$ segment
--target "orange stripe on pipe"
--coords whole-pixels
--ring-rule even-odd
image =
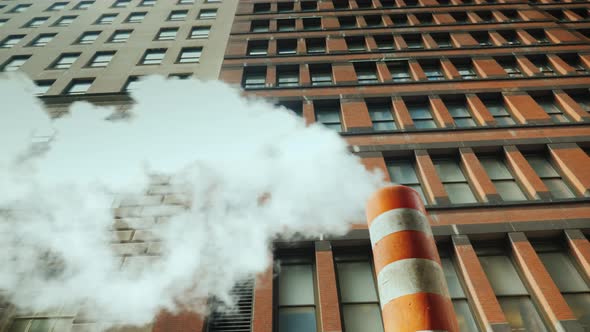
[[[368,226],[370,226],[373,220],[382,213],[397,208],[409,208],[418,210],[425,214],[426,212],[424,206],[418,193],[414,190],[408,187],[402,186],[389,186],[376,191],[369,199],[366,210]]]
[[[398,260],[410,258],[420,258],[433,260],[440,264],[440,260],[434,239],[426,233],[418,231],[400,231],[386,236],[373,246],[375,269],[377,274],[387,265]]]
[[[413,332],[425,330],[459,331],[455,318],[451,299],[436,294],[426,293],[418,293],[410,295],[403,296],[389,302],[382,308],[384,328],[386,332]]]

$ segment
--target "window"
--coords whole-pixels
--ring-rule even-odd
[[[147,13],[143,12],[135,12],[137,13],[132,13],[127,17],[126,22],[129,23],[138,23],[142,22],[145,17]]]
[[[475,12],[481,19],[483,23],[490,23],[495,21],[495,20],[491,12],[489,11],[478,11],[476,12]]]
[[[57,2],[53,4],[46,10],[49,11],[57,11],[65,9],[68,3],[66,2]]]
[[[496,295],[502,309],[513,331],[530,331],[547,332],[545,326],[515,268],[509,257],[501,251],[494,255],[480,256],[479,260]]]
[[[587,90],[585,90],[580,91],[568,92],[568,93],[576,103],[578,103],[585,111],[590,113],[590,92]]]
[[[168,21],[183,21],[185,20],[188,13],[188,10],[173,10],[175,11],[171,11],[170,15],[168,17]]]
[[[370,0],[356,0],[357,6],[359,8],[363,9],[372,8],[372,1]]]
[[[196,26],[191,29],[190,37],[189,38],[193,39],[197,39],[208,38],[209,36],[210,31],[211,27],[209,26]]]
[[[88,65],[90,67],[107,67],[110,62],[115,54],[115,52],[113,51],[109,51],[107,52],[97,52]]]
[[[344,325],[344,329],[348,332],[382,332],[383,330],[380,306],[374,277],[375,273],[369,255],[338,255],[335,257],[338,282],[338,287]]]
[[[130,76],[127,80],[123,88],[123,91],[127,91],[126,92],[134,90],[137,88],[137,85],[140,81],[140,77],[138,76]]]
[[[433,17],[431,13],[417,13],[413,15],[419,20],[420,24],[424,25],[428,25],[433,24]]]
[[[310,39],[305,39],[306,45],[307,53],[311,54],[314,53],[325,53],[326,51],[326,45],[325,38],[308,38]]]
[[[104,24],[104,25],[113,23],[117,15],[118,14],[105,14],[101,16],[100,16],[96,22],[96,24]]]
[[[311,79],[311,83],[313,86],[317,86],[332,85],[332,68],[330,64],[310,64],[309,67]]]
[[[116,0],[112,6],[113,7],[118,8],[122,8],[126,7],[130,4],[131,0]]]
[[[462,288],[458,277],[457,272],[451,259],[447,257],[441,257],[442,266],[455,312],[459,326],[459,331],[479,331],[476,324],[465,293]]]
[[[515,78],[516,77],[523,77],[523,75],[520,69],[520,68],[514,58],[515,57],[506,57],[502,58],[495,59],[503,68],[509,77]]]
[[[157,65],[161,64],[165,56],[166,50],[167,49],[148,49],[144,54],[142,58],[140,63],[144,65]]]
[[[301,9],[303,11],[312,11],[317,9],[317,1],[301,1],[301,5],[300,3]]]
[[[253,20],[251,23],[251,32],[268,32],[269,30],[269,20]]]
[[[493,46],[488,33],[486,32],[473,32],[475,33],[471,33],[471,36],[478,42],[479,46],[485,47],[489,47]]]
[[[248,43],[247,50],[247,54],[251,56],[256,56],[267,55],[268,51],[268,44],[269,44],[268,40],[249,40]]]
[[[94,3],[94,1],[80,1],[74,8],[74,9],[81,10],[85,10],[91,7]]]
[[[443,99],[445,105],[448,111],[453,118],[455,125],[459,128],[463,128],[476,127],[477,125],[468,109],[465,98],[461,97],[454,96],[447,98]]]
[[[140,4],[139,6],[145,7],[154,6],[156,4],[156,0],[143,0]]]
[[[534,38],[536,39],[539,44],[549,44],[550,42],[546,35],[544,31],[539,29],[532,29],[530,30],[526,30],[526,32]]]
[[[244,70],[244,74],[243,78],[242,85],[245,89],[262,88],[266,87],[266,76],[267,70],[265,66],[259,66],[255,67],[246,67]]]
[[[65,27],[69,26],[77,17],[78,16],[63,16],[54,23],[54,26]]]
[[[371,84],[379,82],[377,74],[377,71],[375,62],[354,62],[354,66],[357,78],[359,84]]]
[[[338,19],[340,27],[340,28],[345,29],[355,28],[357,26],[356,17],[354,16],[339,16]]]
[[[314,278],[314,268],[313,261],[305,257],[281,257],[277,280],[278,286],[278,332],[290,332],[301,331],[316,332],[316,314],[315,301]]]
[[[189,48],[183,48],[181,51],[177,61],[179,63],[198,63],[200,59],[202,52],[203,47],[191,47]]]
[[[527,154],[525,157],[531,166],[549,190],[554,198],[560,199],[567,198],[571,198],[575,197],[573,192],[565,182],[549,160],[545,154]]]
[[[377,46],[378,50],[393,50],[394,48],[394,40],[392,35],[388,34],[389,35],[376,35],[373,37]]]
[[[277,53],[280,55],[289,55],[296,54],[297,52],[297,39],[281,39],[277,40]]]
[[[352,52],[357,51],[364,51],[366,50],[365,37],[361,36],[355,36],[353,37],[345,37],[345,40],[347,45],[348,51]]]
[[[295,20],[293,19],[281,19],[277,20],[277,27],[278,31],[294,31],[295,29]]]
[[[498,31],[498,32],[506,41],[508,46],[509,45],[515,46],[517,45],[521,45],[521,44],[520,40],[514,30],[507,30],[505,31]]]
[[[390,130],[396,130],[397,128],[393,115],[391,105],[391,99],[367,99],[365,101],[370,117],[372,121],[372,126],[373,130],[377,131]]]
[[[98,37],[99,37],[101,32],[99,31],[87,31],[89,32],[85,32],[78,38],[77,43],[80,44],[91,44],[95,41],[96,41]]]
[[[454,204],[476,203],[477,200],[471,189],[469,184],[461,168],[460,163],[457,159],[451,158],[440,158],[432,160],[436,170],[448,195],[450,202]]]
[[[394,15],[390,15],[390,18],[393,23],[394,26],[407,26],[408,24],[408,19],[406,15],[400,14],[396,14]]]
[[[77,79],[72,81],[68,87],[66,88],[65,93],[70,95],[77,94],[85,94],[91,86],[94,80],[95,79]]]
[[[531,56],[527,58],[539,69],[539,71],[545,76],[552,76],[556,75],[555,71],[551,65],[550,65],[546,56]]]
[[[50,89],[52,85],[55,81],[53,80],[43,80],[39,81],[35,81],[35,86],[36,86],[35,90],[35,94],[38,95],[42,95],[46,94],[49,89]]]
[[[256,13],[263,13],[270,12],[271,8],[271,4],[269,3],[255,3],[253,7],[253,12]]]
[[[547,10],[547,12],[557,20],[562,21],[568,21],[568,20],[565,16],[562,10]]]
[[[168,78],[173,79],[179,79],[181,80],[190,79],[192,75],[192,73],[174,73],[176,74],[172,74],[168,75]]]
[[[510,114],[507,110],[503,100],[503,96],[500,94],[491,94],[487,95],[481,95],[480,99],[494,118],[497,125],[502,126],[511,125],[515,125],[516,123]]]
[[[458,60],[453,60],[452,62],[455,67],[463,80],[467,80],[474,79],[478,78],[478,77],[473,67],[471,59],[456,59]]]
[[[407,82],[412,80],[409,69],[408,61],[390,61],[392,62],[387,62],[387,66],[392,76],[393,82]]]
[[[403,35],[403,38],[406,44],[408,49],[423,49],[424,47],[421,36],[417,34],[412,34],[410,35]]]
[[[467,14],[464,12],[451,12],[450,14],[456,22],[462,24],[469,23]]]
[[[564,114],[555,102],[553,94],[542,94],[538,95],[533,93],[532,96],[539,105],[551,118],[553,122],[558,123],[566,123],[571,122]]]
[[[70,68],[73,63],[78,59],[81,54],[82,53],[65,53],[67,54],[62,54],[53,64],[51,67],[53,69],[66,69]]]
[[[367,15],[363,17],[365,18],[364,19],[367,27],[378,27],[383,26],[383,24],[382,17],[379,15]]]
[[[44,24],[50,18],[46,17],[38,17],[31,19],[25,26],[25,27],[32,28],[36,28]]]
[[[519,15],[517,10],[502,10],[501,13],[507,18],[509,22],[512,22],[521,21],[521,19]]]
[[[122,43],[126,42],[129,38],[133,30],[116,30],[111,36],[109,40],[110,42],[115,43]]]
[[[437,62],[428,62],[424,63],[420,63],[420,65],[422,69],[426,76],[427,80],[432,81],[445,80],[445,77],[443,73],[439,63]]]
[[[277,9],[279,13],[285,12],[289,12],[294,10],[294,2],[278,2],[277,5]]]
[[[58,34],[50,33],[48,34],[41,34],[31,42],[30,46],[41,47],[46,45]]]
[[[435,34],[431,34],[431,36],[434,40],[439,48],[451,48],[453,47],[450,36],[448,33],[433,33]]]
[[[588,68],[580,61],[580,56],[579,58],[578,54],[572,53],[574,54],[559,54],[558,56],[565,62],[575,70],[577,74],[585,75],[590,74],[590,72]]]
[[[194,0],[179,0],[178,3],[178,4],[182,5],[187,4],[194,4]]]
[[[416,0],[405,0],[406,6],[418,6],[418,1]]]
[[[485,170],[488,176],[494,185],[498,193],[504,201],[520,201],[527,200],[527,198],[514,177],[512,173],[506,165],[504,158],[499,156],[483,156],[478,159]]]
[[[349,7],[349,0],[332,0],[334,8],[337,9],[348,9]]]
[[[337,100],[323,100],[319,101],[314,101],[314,106],[316,122],[323,124],[324,126],[337,132],[341,132],[342,130],[340,114],[341,107],[340,106],[340,102]]]
[[[18,55],[20,56],[15,56],[11,57],[8,61],[3,64],[1,68],[1,71],[6,72],[16,71],[20,69],[22,65],[24,65],[26,62],[30,57],[30,55]]]
[[[215,19],[217,15],[217,9],[201,9],[198,15],[198,19]]]
[[[415,161],[413,160],[402,158],[394,158],[387,161],[387,168],[392,182],[398,184],[407,186],[417,191],[426,206],[428,204],[428,200],[425,198],[423,190],[415,168]]]
[[[299,85],[299,65],[281,65],[276,67],[277,73],[277,87],[295,87]]]
[[[393,0],[380,0],[380,1],[382,8],[391,8],[395,7],[395,1]]]
[[[62,309],[52,310],[39,315],[25,312],[20,312],[7,327],[4,331],[17,332],[33,332],[66,331],[71,328],[74,319],[76,314],[70,310],[64,308]]]
[[[306,30],[320,30],[321,28],[321,18],[304,18],[302,19],[303,25],[303,29]]]
[[[25,36],[26,35],[8,35],[0,44],[0,48],[11,48],[18,44]]]
[[[296,100],[285,100],[277,103],[277,106],[281,106],[286,108],[296,114],[297,116],[302,117],[303,115],[303,105],[302,101]]]
[[[0,19],[0,27],[3,26],[7,21],[8,23],[8,19]]]
[[[415,101],[405,101],[406,107],[413,121],[415,128],[419,129],[423,129],[436,128],[437,126],[434,120],[427,100],[417,100]]]
[[[160,29],[156,37],[156,40],[175,40],[176,36],[178,32],[178,28],[164,28]]]
[[[581,323],[584,330],[590,330],[590,288],[579,271],[576,264],[565,248],[553,242],[544,242],[540,243],[534,243],[534,247],[548,272],[562,294],[578,320]]]
[[[31,6],[30,4],[18,4],[20,5],[16,5],[10,12],[11,13],[21,13],[25,11],[25,10]]]

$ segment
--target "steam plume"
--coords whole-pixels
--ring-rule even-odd
[[[289,236],[298,233],[312,236],[322,233],[336,234],[345,232],[351,222],[361,220],[365,199],[380,184],[379,175],[367,172],[357,158],[348,152],[346,143],[335,133],[319,125],[307,126],[293,113],[258,99],[243,99],[238,91],[220,82],[203,82],[196,80],[169,80],[159,77],[149,77],[131,94],[136,103],[130,111],[130,119],[108,120],[114,109],[96,107],[86,102],[75,103],[68,114],[54,120],[48,117],[41,104],[31,93],[33,83],[22,77],[0,78],[0,93],[5,102],[0,117],[0,254],[0,289],[13,304],[26,310],[39,311],[58,306],[85,306],[93,314],[126,324],[150,323],[161,309],[174,311],[182,307],[194,308],[210,295],[229,301],[228,293],[235,282],[265,270],[269,265],[268,255],[272,239],[278,235]],[[114,211],[124,218],[117,221],[133,224],[149,221],[149,230],[140,232],[159,248],[157,256],[127,257],[123,262],[113,241],[113,206],[117,206],[124,205]],[[163,174],[168,186],[149,186],[151,174]],[[36,139],[45,145],[31,145]],[[165,195],[170,191],[181,196]],[[183,204],[174,204],[173,197]]]

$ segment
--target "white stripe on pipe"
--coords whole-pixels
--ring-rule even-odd
[[[450,298],[446,284],[444,273],[441,266],[435,261],[427,259],[415,258],[410,258],[393,262],[385,266],[380,272],[377,277],[381,306],[383,306],[393,300],[402,296],[424,292],[429,293],[438,294]]]
[[[421,212],[417,210],[408,208],[399,208],[384,212],[374,219],[369,228],[370,236],[372,244],[374,245],[387,235],[402,231],[410,230],[423,232],[432,237],[432,232],[427,217]]]

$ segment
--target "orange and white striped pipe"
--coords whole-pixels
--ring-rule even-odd
[[[424,206],[418,193],[409,187],[393,185],[380,189],[369,199],[366,212],[373,252],[385,332],[459,332],[458,325],[439,256]]]

